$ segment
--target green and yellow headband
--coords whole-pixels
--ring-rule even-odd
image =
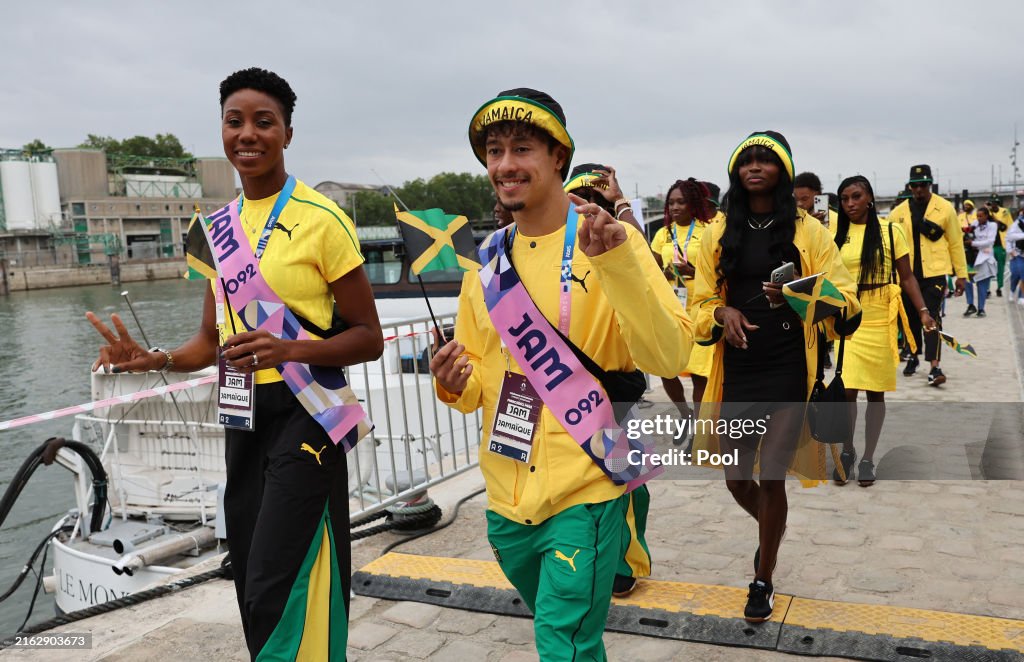
[[[574,151],[574,143],[561,120],[546,106],[538,102],[520,96],[500,96],[487,102],[475,112],[469,128],[469,138],[475,154],[481,164],[486,165],[486,153],[485,146],[479,137],[489,125],[503,121],[513,121],[531,124],[545,131],[561,144],[568,148],[569,154],[564,169],[563,178],[567,175]]]
[[[791,181],[794,179],[794,168],[792,156],[787,148],[781,143],[769,135],[763,134],[755,134],[743,140],[734,151],[731,156],[728,163],[728,173],[731,175],[735,167],[739,154],[749,147],[758,146],[764,147],[775,153],[781,160],[788,174]]]
[[[580,188],[589,187],[594,187],[594,181],[603,176],[599,173],[591,172],[582,172],[573,177],[564,185],[564,192],[571,192]],[[602,184],[600,188],[607,189],[607,184]]]

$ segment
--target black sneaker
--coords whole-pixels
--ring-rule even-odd
[[[637,585],[637,581],[634,577],[616,574],[613,583],[613,587],[612,596],[619,598],[624,598],[629,596],[635,589]]]
[[[968,317],[978,312],[977,308],[973,304],[969,304],[967,308],[963,314],[964,317]]]
[[[998,297],[1002,297],[1002,290],[1001,288],[997,288],[996,292],[996,296]]]
[[[911,355],[909,348],[904,345],[899,357],[900,362],[907,361]]]
[[[873,485],[876,479],[873,462],[865,459],[861,461],[858,467],[858,473],[857,477],[858,483],[861,487],[867,487]]]
[[[946,377],[939,367],[934,367],[930,372],[928,378],[928,384],[931,386],[938,387],[946,382]]]
[[[911,355],[907,360],[906,365],[903,371],[904,376],[911,376],[915,373],[918,366],[920,362],[916,355]]]
[[[749,585],[748,598],[746,606],[744,610],[744,618],[747,622],[754,623],[759,623],[770,619],[773,610],[774,600],[774,591],[771,583],[767,583],[761,580],[756,580]]]
[[[851,478],[851,471],[857,457],[856,451],[845,451],[845,450],[840,453],[840,460],[847,480],[842,480],[837,469],[834,469],[833,474],[833,480],[839,485],[845,485]]]
[[[976,315],[976,317],[981,318],[987,317],[986,316],[986,312],[983,310],[979,310]]]

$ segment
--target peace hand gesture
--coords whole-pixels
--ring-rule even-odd
[[[87,312],[86,316],[89,321],[108,344],[100,348],[99,357],[92,366],[94,373],[101,365],[106,373],[112,372],[116,373],[123,372],[157,370],[162,368],[166,359],[149,352],[137,343],[130,335],[118,314],[111,315],[112,322],[117,334],[116,336],[93,312]]]

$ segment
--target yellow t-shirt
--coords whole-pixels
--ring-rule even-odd
[[[363,261],[353,223],[335,203],[298,180],[292,195],[271,234],[259,265],[260,272],[270,287],[290,309],[321,328],[330,327],[335,302],[329,285],[361,265]],[[240,221],[253,252],[276,200],[276,195],[257,200],[243,199]],[[245,326],[229,306],[231,318],[222,330],[227,336],[245,331]],[[276,368],[256,371],[256,384],[272,383],[282,379]]]
[[[686,240],[690,225],[675,224],[676,230],[676,238],[681,252],[685,249],[687,262],[693,264],[699,254],[700,237],[707,223],[696,222],[690,241]],[[671,273],[675,252],[675,248],[670,227],[662,227],[656,233],[651,243],[651,251],[661,256],[663,269],[667,269],[666,273]],[[675,284],[683,284],[683,279],[679,278]]]
[[[889,229],[892,228],[892,244],[895,249],[895,260],[907,255],[909,251],[906,240],[901,227],[897,224],[882,222],[881,227],[884,252],[884,264],[880,275],[875,278],[877,282],[869,284],[882,284],[890,282],[890,275],[893,269],[893,260],[889,237]],[[844,265],[849,272],[854,282],[859,284],[861,269],[861,258],[866,228],[866,224],[860,224],[850,223],[848,232],[845,242],[840,248],[840,253]]]
[[[537,524],[573,505],[611,500],[624,493],[624,486],[616,486],[577,444],[546,406],[541,409],[529,464],[518,462],[486,450],[506,365],[506,354],[487,311],[478,272],[471,271],[464,274],[454,338],[463,345],[473,369],[463,393],[455,396],[436,384],[439,399],[454,408],[467,413],[483,407],[483,432],[479,464],[485,478],[490,510],[519,523]],[[625,223],[627,242],[597,257],[589,258],[576,246],[572,264],[570,340],[605,370],[631,370],[637,367],[654,375],[674,376],[683,371],[689,359],[692,342],[692,323],[652,258],[643,235]],[[560,263],[565,229],[561,228],[548,235],[528,237],[516,234],[511,253],[517,271],[540,312],[554,325],[558,324],[560,305]],[[516,362],[510,359],[511,371],[522,374]]]

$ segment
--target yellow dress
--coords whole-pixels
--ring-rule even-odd
[[[708,222],[697,221],[688,242],[689,225],[676,225],[676,239],[682,251],[685,246],[686,259],[689,264],[695,264],[700,253],[701,237],[709,224],[716,222],[717,216]],[[713,349],[709,347],[694,345],[686,369],[680,376],[693,375],[707,377],[710,372],[713,355]],[[661,256],[663,265],[672,265],[675,253],[675,245],[669,228],[664,227],[659,229],[651,243],[652,251]],[[677,278],[674,285],[682,284],[686,291],[686,311],[692,320],[696,312],[694,301],[695,278]]]
[[[885,253],[883,276],[878,276],[878,282],[887,285],[861,291],[859,297],[862,308],[862,321],[856,332],[845,340],[843,378],[846,388],[877,392],[896,391],[896,374],[899,363],[897,323],[902,307],[901,287],[890,282],[894,262],[888,233],[892,227],[892,245],[895,250],[895,260],[908,255],[909,251],[902,229],[898,224],[881,223],[882,241]],[[850,223],[847,239],[839,249],[843,262],[855,282],[859,282],[862,250],[866,225]]]
[[[714,310],[725,305],[726,291],[717,285],[717,270],[721,251],[720,242],[726,223],[712,223],[703,236],[702,249],[696,267],[695,305],[696,309],[694,343],[711,343],[714,349],[712,365],[700,412],[700,418],[717,422],[719,418],[724,372],[724,334],[721,327],[714,319]],[[799,210],[793,242],[800,252],[800,273],[808,275],[822,273],[841,292],[848,303],[845,319],[850,320],[860,314],[860,305],[856,297],[856,285],[843,264],[832,235],[817,219]],[[826,479],[825,446],[811,439],[805,421],[798,444],[789,468],[789,473],[801,479],[806,486],[812,486]],[[829,340],[837,338],[833,318],[829,318],[819,325],[804,325],[808,395],[815,380],[817,355],[817,333],[820,326]],[[699,449],[719,453],[718,433],[701,431],[697,434],[694,443],[694,456]]]

